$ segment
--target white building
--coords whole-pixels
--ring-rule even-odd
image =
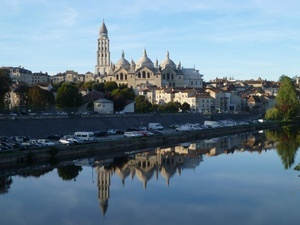
[[[103,98],[104,99],[99,99],[95,101],[94,102],[94,111],[100,114],[113,114],[114,112],[114,105],[113,101],[108,100]]]

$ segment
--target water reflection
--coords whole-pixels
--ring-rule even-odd
[[[9,177],[3,176],[5,177],[0,177],[0,194],[7,194],[9,190],[12,183],[13,182],[11,177]]]
[[[94,166],[97,176],[97,182],[98,198],[101,210],[104,215],[107,211],[110,194],[111,177],[116,174],[121,180],[124,187],[127,179],[138,179],[141,183],[144,190],[146,190],[148,182],[152,179],[159,179],[161,176],[165,181],[167,186],[169,186],[172,178],[176,172],[180,177],[184,169],[194,169],[199,166],[203,160],[204,155],[209,157],[224,154],[234,153],[236,151],[244,152],[245,151],[256,152],[261,153],[262,151],[273,150],[275,145],[274,141],[267,140],[264,132],[258,132],[254,133],[240,134],[226,137],[203,140],[195,142],[189,142],[178,145],[165,148],[156,148],[151,151],[142,152],[138,153],[134,153],[121,157],[106,159],[84,159],[75,162],[79,165]]]
[[[57,168],[58,175],[63,181],[76,180],[76,178],[82,170],[82,166],[87,166],[94,167],[98,175],[97,183],[99,198],[104,211],[109,192],[110,176],[116,173],[120,178],[124,187],[125,181],[129,176],[131,180],[136,177],[142,184],[142,187],[146,190],[148,181],[153,178],[158,179],[159,173],[165,180],[167,186],[170,185],[170,181],[176,172],[180,175],[183,169],[194,169],[199,166],[203,159],[203,155],[208,156],[217,156],[221,154],[228,154],[237,151],[241,151],[259,152],[276,148],[286,168],[290,167],[294,162],[296,151],[299,145],[295,140],[300,140],[297,133],[294,130],[284,128],[282,131],[266,131],[267,136],[264,132],[246,133],[192,142],[182,143],[179,145],[162,148],[160,147],[154,148],[150,151],[142,152],[139,151],[127,152],[121,157],[107,158],[98,158],[82,159],[70,162],[62,162],[57,165],[39,165],[7,171],[2,169],[0,172],[0,194],[4,194],[8,192],[13,182],[10,176],[17,175],[23,177],[40,177]],[[294,135],[288,132],[295,132]],[[297,134],[298,139],[294,137]]]
[[[299,147],[300,143],[300,135],[299,130],[297,127],[293,126],[285,126],[280,129],[276,130],[272,130],[266,131],[266,136],[268,139],[273,141],[276,145],[275,147],[278,155],[279,155],[281,159],[285,169],[289,168],[294,164],[295,160],[296,153]]]
[[[169,224],[172,217],[172,224],[197,224],[200,220],[204,224],[238,224],[249,221],[245,224],[285,224],[276,221],[286,221],[285,215],[289,215],[290,224],[297,224],[300,220],[296,209],[299,209],[299,184],[298,171],[285,170],[291,167],[300,159],[295,156],[299,145],[298,131],[290,128],[285,128],[281,130],[238,134],[230,136],[182,143],[177,145],[160,147],[138,151],[134,151],[112,156],[97,156],[54,164],[35,165],[7,170],[0,170],[0,208],[3,214],[0,220],[2,224],[63,224],[99,224],[99,219],[103,219],[100,224],[137,224],[141,221],[148,221],[148,224]],[[43,205],[47,205],[46,209],[40,210]]]

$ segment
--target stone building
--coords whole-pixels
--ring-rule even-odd
[[[114,65],[110,60],[110,41],[108,37],[108,31],[104,21],[101,27],[100,27],[97,52],[97,63],[95,67],[95,74],[94,79],[100,82],[104,82],[113,81],[119,84],[124,84],[135,89],[137,94],[139,86],[148,85],[159,87],[176,87],[203,88],[203,76],[194,68],[183,68],[180,62],[176,65],[170,58],[169,52],[167,51],[165,59],[159,64],[157,59],[154,64],[153,61],[148,57],[146,49],[144,49],[143,54],[135,63],[132,59],[130,63],[125,57],[124,51],[122,52],[121,57]]]

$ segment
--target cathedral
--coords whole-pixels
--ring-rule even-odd
[[[165,87],[188,88],[203,88],[203,76],[194,68],[186,68],[182,67],[180,62],[176,65],[170,58],[168,50],[165,59],[159,64],[158,59],[154,63],[147,55],[146,49],[144,49],[143,54],[136,62],[132,59],[130,63],[126,58],[123,50],[121,57],[115,64],[110,61],[110,41],[108,35],[108,30],[104,22],[103,22],[100,28],[98,41],[97,58],[97,62],[95,69],[94,79],[100,82],[106,82],[113,81],[120,85],[126,85],[134,89],[139,90],[150,87],[167,88]]]

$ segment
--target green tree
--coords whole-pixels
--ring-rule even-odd
[[[290,120],[297,116],[299,112],[299,100],[298,100],[296,91],[295,86],[292,79],[284,75],[280,77],[280,87],[278,93],[276,97],[276,103],[275,107],[278,111],[275,110],[267,112],[266,117],[268,119],[274,119],[278,118],[284,121]]]
[[[28,94],[29,104],[32,108],[32,109],[36,111],[39,110],[45,111],[44,110],[48,111],[49,107],[55,104],[55,102],[54,95],[49,91],[41,89],[39,86],[34,86],[30,88]]]
[[[16,89],[15,87],[14,94],[15,92],[18,96],[20,100],[19,105],[20,112],[25,112],[23,111],[27,112],[28,110],[28,102],[29,104],[28,94],[30,87],[26,84],[23,84],[19,85]]]
[[[146,96],[139,95],[135,97],[135,112],[138,113],[146,113],[150,112],[152,108],[152,104],[144,97]]]
[[[111,91],[111,96],[116,97],[117,96],[121,96],[121,92],[120,89],[115,89]]]
[[[118,88],[118,86],[116,82],[110,81],[108,82],[106,82],[105,85],[105,91],[109,92],[113,91],[113,90]]]
[[[274,120],[281,120],[282,118],[282,116],[278,108],[274,107],[269,109],[266,112],[265,118],[267,119]]]
[[[185,102],[181,105],[180,109],[184,112],[191,110],[190,109],[190,105],[186,102]]]
[[[100,92],[105,92],[105,88],[104,83],[93,83],[91,87],[93,91],[94,90]]]
[[[83,85],[82,84],[80,88],[81,90],[84,89],[88,89],[90,92],[92,89],[92,85],[96,82],[94,81],[89,81],[87,83],[86,81]]]
[[[119,85],[119,89],[122,89],[120,90],[128,88],[128,85],[126,84],[121,84]]]
[[[114,111],[120,111],[124,109],[126,105],[126,99],[122,96],[115,96],[113,100],[114,104]]]
[[[178,112],[179,108],[178,106],[179,106],[177,103],[173,102],[169,102],[165,104],[165,112],[172,113]]]
[[[152,104],[152,110],[153,112],[157,112],[158,114],[159,110],[159,105],[157,104]]]
[[[73,85],[68,83],[64,83],[58,90],[57,93],[56,104],[58,108],[68,109],[70,111],[75,110],[75,108],[81,105],[83,100],[81,95],[79,92],[78,88]]]
[[[5,98],[6,94],[10,91],[12,82],[9,76],[9,70],[7,69],[0,69],[0,110],[8,106],[5,103]]]
[[[83,81],[78,81],[76,84],[76,86],[79,90],[84,84],[84,82]]]

